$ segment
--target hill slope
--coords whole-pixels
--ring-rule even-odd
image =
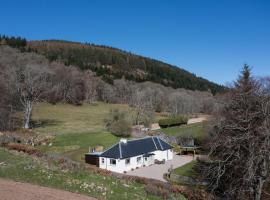
[[[45,40],[43,41],[33,41],[27,42],[28,49],[30,50],[46,56],[51,61],[59,61],[63,62],[67,65],[75,65],[82,69],[90,69],[94,71],[106,81],[110,83],[115,79],[118,79],[124,77],[128,80],[133,80],[138,82],[151,81],[175,88],[181,88],[204,91],[210,90],[214,94],[218,92],[221,92],[225,89],[219,85],[197,76],[183,69],[153,59],[140,56],[114,48],[105,46],[101,46],[90,44],[85,44],[73,42],[54,40]]]

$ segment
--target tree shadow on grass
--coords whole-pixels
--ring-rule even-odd
[[[42,128],[50,126],[55,126],[61,124],[62,122],[58,120],[50,119],[45,119],[41,120],[32,120],[31,123],[31,127],[34,128]]]

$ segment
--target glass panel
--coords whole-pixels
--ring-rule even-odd
[[[129,158],[125,160],[125,164],[130,164],[130,158]]]
[[[116,165],[116,160],[114,159],[110,159],[110,164],[112,165]]]

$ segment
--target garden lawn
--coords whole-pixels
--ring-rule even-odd
[[[74,171],[64,172],[60,170],[56,169],[53,170],[43,166],[46,165],[37,158],[33,158],[31,157],[17,152],[11,153],[1,148],[0,149],[0,163],[5,163],[0,165],[0,177],[14,180],[19,181],[65,190],[95,197],[101,199],[110,199],[114,200],[125,199],[160,199],[159,197],[147,195],[144,189],[144,185],[136,183],[130,182],[112,177],[106,176],[102,176],[89,171]]]
[[[196,178],[196,173],[193,168],[194,168],[195,164],[196,166],[197,161],[194,161],[190,162],[178,168],[174,169],[172,173],[179,175],[195,178]]]

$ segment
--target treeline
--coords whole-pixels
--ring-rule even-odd
[[[85,44],[58,40],[32,41],[28,42],[24,39],[19,37],[12,37],[2,36],[0,39],[10,46],[19,48],[23,51],[32,51],[44,55],[51,62],[53,61],[62,62],[67,66],[72,65],[76,66],[83,70],[89,69],[93,71],[105,81],[108,83],[112,84],[114,79],[119,79],[123,77],[127,80],[139,82],[149,81],[162,84],[162,85],[177,88],[183,88],[191,90],[210,91],[214,94],[224,91],[224,87],[197,76],[183,69],[153,59],[140,56],[118,49],[110,47],[97,45],[86,43]]]
[[[101,101],[109,103],[121,103],[128,104],[136,109],[136,124],[147,123],[151,120],[154,112],[167,112],[174,115],[211,111],[215,104],[214,98],[210,92],[193,91],[182,89],[175,89],[151,82],[138,83],[124,79],[113,80],[113,84],[108,84],[90,70],[81,70],[73,66],[67,66],[58,62],[49,62],[45,57],[32,52],[22,52],[3,44],[0,48],[0,87],[1,93],[0,106],[2,110],[7,115],[1,115],[1,129],[7,129],[12,128],[17,125],[15,122],[12,114],[18,111],[23,111],[24,115],[24,127],[29,128],[33,104],[38,101],[46,101],[54,104],[60,102],[68,103],[76,105],[79,105],[85,102],[90,103],[97,101]],[[7,121],[12,121],[8,126]]]
[[[25,38],[19,37],[9,37],[4,35],[0,35],[0,45],[8,45],[15,48],[20,48],[21,50],[25,50],[25,48],[27,44],[27,40]]]

